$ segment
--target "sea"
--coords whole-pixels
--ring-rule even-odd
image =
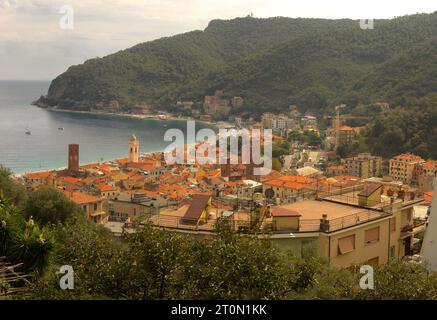
[[[135,134],[140,142],[140,150],[141,154],[162,151],[172,142],[164,142],[164,133],[171,128],[181,129],[186,134],[188,122],[180,120],[162,120],[140,119],[109,115],[54,112],[31,105],[32,101],[47,93],[50,83],[46,81],[0,81],[0,164],[10,169],[15,174],[67,167],[69,144],[80,144],[80,164],[114,160],[118,158],[127,157],[128,145],[131,135]],[[196,130],[207,128],[216,129],[211,125],[196,121]]]

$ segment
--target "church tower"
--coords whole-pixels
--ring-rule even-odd
[[[139,159],[139,142],[135,134],[133,134],[130,140],[129,145],[129,151],[128,162],[131,163],[138,163]]]

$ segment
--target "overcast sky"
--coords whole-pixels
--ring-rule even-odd
[[[103,56],[134,45],[138,43],[197,29],[204,29],[211,19],[228,19],[244,16],[253,13],[255,17],[286,16],[291,17],[344,18],[387,18],[420,12],[433,12],[437,10],[436,0],[254,0],[31,0],[0,0],[0,79],[20,80],[50,80],[66,70],[71,65],[81,63],[90,58]],[[74,30],[64,30],[59,27],[59,21],[63,15],[59,11],[65,5],[70,5],[74,10]]]

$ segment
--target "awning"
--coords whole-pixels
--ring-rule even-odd
[[[354,251],[355,247],[355,235],[353,235],[351,236],[345,237],[338,240],[338,249],[340,255],[345,254]]]
[[[365,231],[365,242],[368,243],[379,241],[380,228],[378,227],[377,227]]]

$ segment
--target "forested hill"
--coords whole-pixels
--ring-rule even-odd
[[[398,105],[412,98],[419,98],[436,91],[437,67],[436,60],[437,16],[436,12],[432,14],[419,14],[388,20],[376,20],[374,30],[361,30],[358,21],[342,20],[274,18],[264,19],[249,17],[226,21],[214,19],[204,31],[196,31],[140,44],[129,49],[105,57],[90,60],[81,65],[71,67],[52,82],[47,97],[40,100],[41,104],[77,109],[89,109],[112,100],[118,100],[124,109],[129,109],[132,105],[147,103],[154,108],[170,108],[179,100],[202,100],[203,96],[211,94],[217,89],[224,89],[228,96],[244,96],[246,103],[244,110],[258,114],[266,110],[283,110],[291,104],[299,105],[301,109],[324,113],[328,107],[341,102],[351,106],[382,100]]]

